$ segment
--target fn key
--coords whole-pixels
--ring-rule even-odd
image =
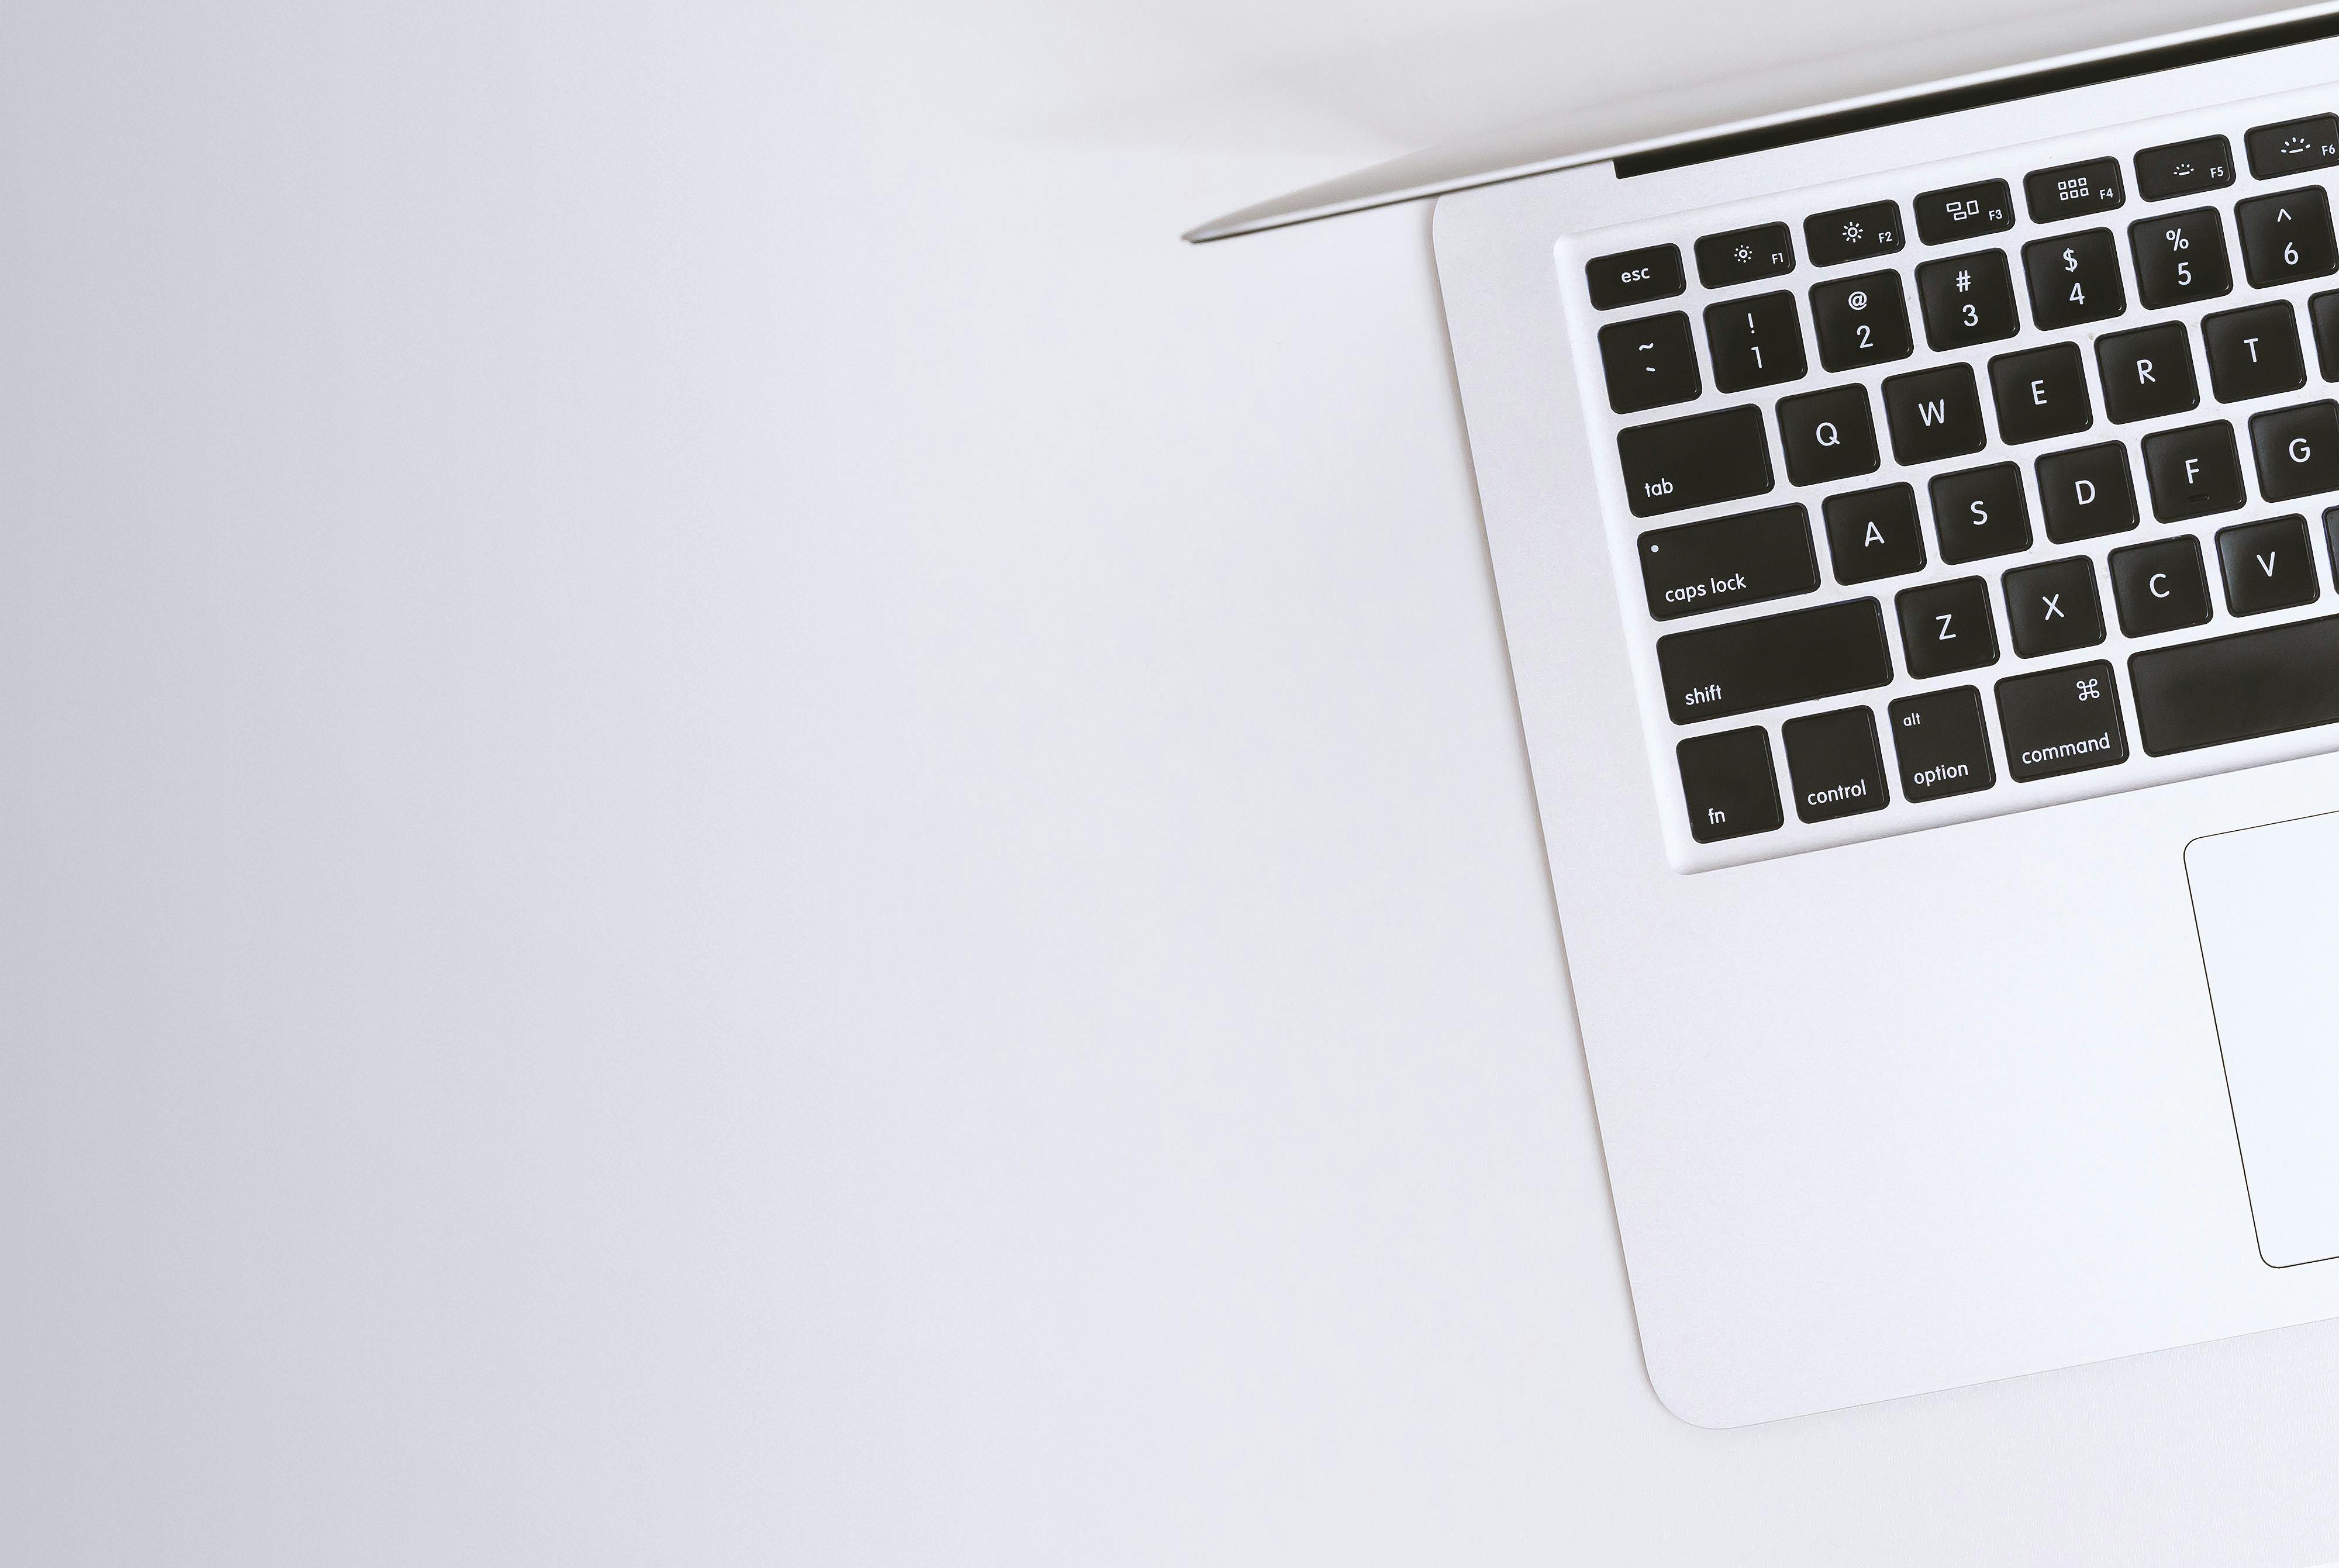
[[[1699,843],[1711,843],[1776,830],[1783,824],[1768,738],[1762,726],[1749,727],[1685,739],[1678,745],[1677,754],[1692,837]]]

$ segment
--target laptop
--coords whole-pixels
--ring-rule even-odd
[[[1645,1363],[1657,1396],[1688,1422],[1739,1425],[2339,1317],[2339,17],[2327,6],[1590,155],[1308,192],[1198,232],[1203,239],[1424,192],[1489,546]]]

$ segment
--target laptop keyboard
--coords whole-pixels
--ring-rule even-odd
[[[2134,131],[2087,155],[1905,191],[1834,202],[1785,199],[1775,214],[1587,256],[1581,267],[1619,487],[1635,566],[1632,614],[1645,612],[1644,695],[1665,740],[1668,808],[1700,846],[1776,833],[1775,853],[2042,804],[2027,787],[2101,773],[2102,793],[2160,780],[2122,774],[2156,759],[2339,724],[2339,616],[2327,603],[2339,536],[2339,244],[2321,172],[2339,169],[2339,116],[2317,114],[2133,145]],[[1798,827],[1871,816],[1871,831],[1798,835]]]

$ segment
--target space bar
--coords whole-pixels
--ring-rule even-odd
[[[2327,616],[2137,655],[2129,661],[2130,683],[2145,752],[2162,755],[2339,722],[2339,616]]]

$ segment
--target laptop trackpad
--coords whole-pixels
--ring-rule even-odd
[[[2339,813],[2196,839],[2186,850],[2186,862],[2261,1254],[2266,1264],[2280,1267],[2339,1257],[2339,994],[2332,981],[2339,957]]]

